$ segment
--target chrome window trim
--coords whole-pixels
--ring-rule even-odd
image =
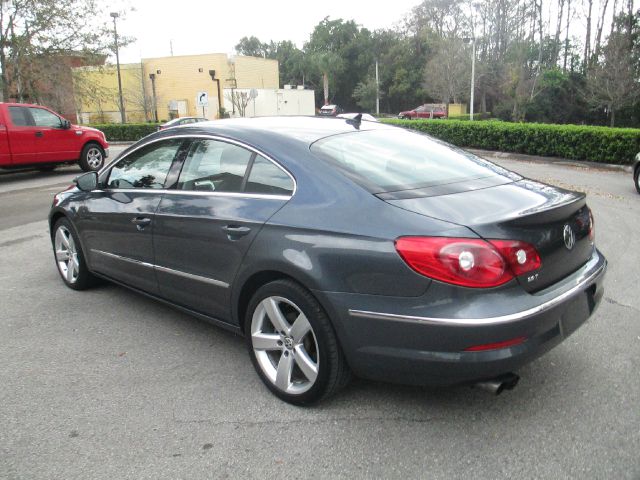
[[[198,134],[181,134],[161,137],[150,141],[140,145],[130,151],[125,155],[115,158],[114,161],[103,167],[98,173],[98,177],[102,176],[105,172],[113,167],[116,163],[132,154],[142,148],[164,140],[169,140],[178,138],[187,139],[205,139],[226,142],[244,148],[261,156],[273,164],[287,175],[292,180],[294,187],[291,195],[244,194],[243,192],[218,192],[218,195],[235,196],[249,196],[252,198],[272,198],[276,197],[290,199],[297,193],[297,182],[294,176],[284,167],[275,160],[261,151],[240,141],[213,134],[209,135],[200,133]],[[158,192],[162,189],[147,189],[141,188],[139,189],[104,189],[99,191],[120,192],[125,190],[134,191],[143,191],[150,190]],[[202,192],[183,190],[162,190],[165,192],[181,192],[179,193],[191,192],[201,194],[206,192]]]
[[[197,281],[224,288],[229,288],[229,284],[222,281],[210,278],[184,272],[166,267],[161,266],[142,261],[95,249],[91,249],[91,252],[97,254],[140,266],[157,270],[166,273]]]
[[[606,260],[598,269],[587,276],[579,279],[577,284],[562,294],[535,307],[515,313],[511,314],[494,317],[480,318],[443,318],[402,315],[349,309],[349,315],[353,317],[393,321],[407,323],[413,323],[429,325],[474,326],[483,326],[501,324],[523,320],[541,313],[550,309],[558,305],[569,298],[586,289],[605,273],[607,266]]]
[[[267,199],[286,201],[290,199],[290,196],[282,195],[256,194],[249,193],[221,192],[197,191],[158,189],[146,188],[132,189],[97,189],[92,192],[105,193],[109,193],[113,194],[118,193],[149,193],[175,195],[202,196],[245,198]]]

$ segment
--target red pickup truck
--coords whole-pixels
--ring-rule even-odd
[[[0,168],[15,168],[31,166],[44,170],[49,170],[62,163],[78,163],[84,171],[98,170],[103,166],[109,151],[104,133],[94,128],[73,125],[67,120],[45,107],[37,105],[10,103],[0,103]]]

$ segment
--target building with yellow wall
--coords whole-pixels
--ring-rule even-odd
[[[203,116],[210,119],[218,118],[220,106],[224,107],[224,89],[239,88],[279,88],[279,69],[277,60],[239,56],[228,57],[225,53],[143,59],[139,64],[121,65],[121,72],[126,118],[128,122],[163,120],[185,116]],[[74,70],[74,89],[79,118],[82,123],[119,122],[117,71],[114,66],[99,67],[82,67]],[[198,106],[197,96],[206,93],[208,97],[208,106]]]

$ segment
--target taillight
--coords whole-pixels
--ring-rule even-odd
[[[539,255],[533,246],[524,242],[507,240],[494,240],[490,242],[480,239],[437,237],[399,237],[395,243],[397,251],[407,264],[418,273],[442,282],[473,288],[486,288],[498,286],[506,283],[517,276],[540,268],[541,264]]]

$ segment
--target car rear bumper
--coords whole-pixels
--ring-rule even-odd
[[[350,365],[356,375],[372,379],[419,385],[453,385],[488,379],[517,369],[541,355],[565,339],[587,320],[599,305],[604,292],[603,281],[607,266],[606,260],[596,249],[585,265],[568,277],[541,292],[529,294],[516,288],[508,295],[512,311],[505,311],[495,295],[477,296],[472,305],[448,299],[444,308],[427,292],[424,296],[408,298],[317,292],[331,307],[335,326]],[[505,348],[480,351],[464,351],[469,347],[507,341],[524,337],[522,343]],[[467,315],[471,311],[483,312],[482,316]],[[486,315],[493,308],[495,315]],[[519,298],[514,298],[514,292],[518,292]]]

